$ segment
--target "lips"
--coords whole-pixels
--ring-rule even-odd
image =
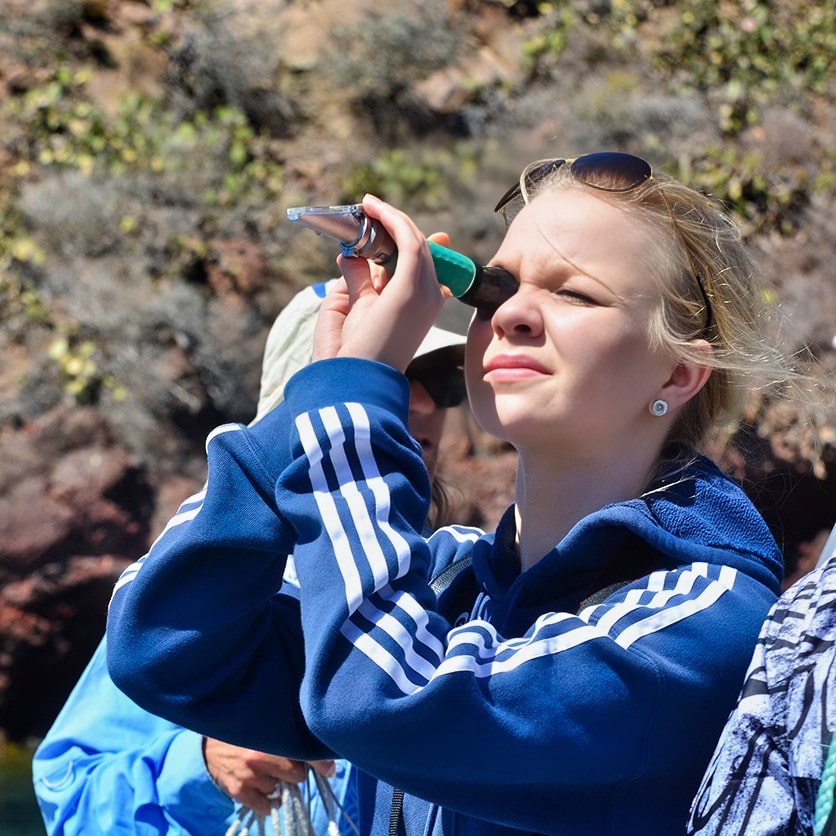
[[[549,374],[548,369],[541,363],[529,355],[514,353],[498,354],[486,362],[484,366],[484,374],[492,377],[503,376],[520,377],[530,375],[538,375]]]

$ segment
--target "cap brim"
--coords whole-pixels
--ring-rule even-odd
[[[265,348],[257,413],[252,423],[261,419],[281,402],[285,385],[294,373],[311,362],[313,335],[318,312],[325,294],[334,280],[326,283],[307,287],[294,296],[278,316],[270,330]],[[415,359],[439,350],[454,347],[464,348],[469,317],[469,309],[454,298],[446,301],[436,325],[431,328],[414,354]]]
[[[437,350],[458,346],[463,348],[466,342],[466,336],[472,313],[472,309],[453,298],[448,298],[445,302],[435,324],[429,331],[415,353],[414,359],[418,358]]]

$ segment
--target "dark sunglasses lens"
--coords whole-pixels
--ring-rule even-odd
[[[601,190],[614,192],[631,190],[650,178],[653,170],[646,161],[633,155],[615,152],[600,152],[579,157],[571,163],[571,172],[576,179],[585,184]]]
[[[410,378],[420,382],[430,396],[437,407],[443,409],[458,406],[464,401],[466,394],[466,388],[462,369],[458,367],[444,368],[429,369],[417,374],[408,375]]]
[[[565,163],[565,159],[556,159],[544,162],[534,167],[526,173],[525,178],[526,186],[529,187],[539,182]],[[499,211],[522,195],[522,190],[519,182],[504,193],[494,208],[494,213]]]

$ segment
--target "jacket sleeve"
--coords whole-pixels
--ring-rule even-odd
[[[208,472],[205,490],[186,500],[144,557],[125,570],[116,585],[108,612],[108,667],[114,683],[144,709],[205,735],[258,750],[306,760],[327,757],[331,754],[308,730],[300,710],[298,694],[304,663],[297,597],[279,592],[288,555],[293,550],[295,535],[276,504],[275,482],[288,456],[287,410],[282,404],[255,426],[226,425],[217,429],[207,440]],[[265,720],[281,716],[282,723]]]
[[[105,642],[101,643],[58,717],[36,751],[33,761],[34,788],[48,834],[76,834],[105,833],[120,836],[149,831],[168,834],[223,833],[231,820],[234,804],[213,784],[203,761],[201,736],[143,711],[116,688],[107,674],[105,660]]]
[[[685,810],[739,685],[758,626],[775,595],[748,584],[730,567],[705,565],[655,573],[583,613],[544,612],[523,636],[505,637],[490,621],[475,618],[455,629],[435,611],[435,598],[427,582],[431,543],[419,533],[430,493],[419,452],[404,426],[408,396],[393,370],[367,361],[342,358],[325,361],[329,374],[310,368],[296,375],[285,392],[295,418],[294,461],[281,477],[277,496],[300,536],[294,559],[301,586],[302,622],[308,666],[302,693],[303,710],[313,732],[343,756],[392,785],[454,810],[524,829],[549,832],[550,822],[565,820],[567,832],[584,832],[591,804],[603,809],[616,793],[625,805],[646,803],[646,790],[631,803],[631,781],[680,786],[657,804]],[[353,380],[354,399],[338,400],[344,380]],[[738,654],[725,648],[730,634],[743,636]],[[748,623],[734,615],[738,608],[749,612]]]

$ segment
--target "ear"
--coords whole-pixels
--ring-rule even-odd
[[[670,376],[661,389],[659,396],[667,402],[671,409],[675,409],[684,405],[694,397],[706,384],[713,370],[708,362],[712,354],[712,348],[706,340],[698,340],[693,343],[694,348],[706,355],[706,363],[702,364],[697,361],[681,361],[674,368]]]

